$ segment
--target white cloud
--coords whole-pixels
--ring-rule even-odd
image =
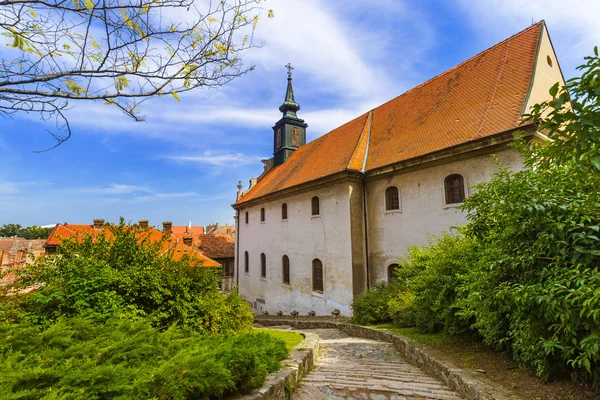
[[[0,181],[0,195],[10,195],[20,193],[20,188],[18,183],[14,182]]]
[[[175,192],[173,193],[154,193],[149,195],[141,196],[137,196],[132,199],[133,202],[138,203],[142,203],[168,200],[172,199],[189,197],[193,197],[197,195],[195,192]]]
[[[178,162],[189,163],[193,163],[203,165],[222,167],[234,167],[249,164],[258,161],[260,157],[248,157],[241,153],[233,154],[214,154],[211,152],[206,152],[200,155],[163,156],[163,158]]]
[[[0,196],[20,194],[29,191],[33,187],[45,187],[53,185],[51,182],[33,181],[13,182],[12,181],[0,180]]]
[[[129,194],[133,193],[142,192],[152,192],[149,188],[145,186],[139,186],[123,184],[115,184],[113,183],[106,187],[93,187],[73,189],[75,191],[82,194],[89,194],[112,195]]]

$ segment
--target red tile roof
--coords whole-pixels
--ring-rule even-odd
[[[193,226],[189,229],[188,226],[172,226],[172,230],[171,228],[172,233],[178,236],[182,236],[184,233],[199,234],[203,234],[206,232],[205,231],[203,226]]]
[[[110,231],[106,229],[94,229],[93,225],[78,225],[65,223],[65,224],[57,224],[46,241],[46,246],[54,246],[60,244],[62,239],[75,237],[81,242],[86,235],[94,237],[104,233],[110,238]],[[213,268],[221,267],[221,264],[211,259],[195,248],[185,245],[177,240],[177,236],[173,234],[173,237],[168,239],[164,242],[163,249],[164,252],[171,251],[175,259],[180,259],[185,255],[195,258],[202,261],[204,267],[209,267]],[[153,242],[157,242],[161,241],[163,237],[163,233],[155,228],[150,227],[146,229],[138,229],[138,237],[140,241],[147,239]]]
[[[364,114],[321,137],[299,148],[285,163],[272,169],[234,205],[239,205],[262,196],[344,171],[362,171],[369,127],[371,131],[369,138],[366,171],[407,160],[488,136],[518,128],[522,109],[530,88],[534,67],[535,57],[543,26],[540,22],[441,74],[374,109],[370,120],[370,113]]]
[[[235,238],[233,235],[221,234],[205,234],[197,237],[194,244],[198,246],[198,247],[205,255],[215,259],[234,258],[234,250]]]

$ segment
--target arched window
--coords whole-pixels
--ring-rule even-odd
[[[315,216],[320,215],[319,202],[319,198],[316,196],[312,198],[311,203],[311,215]]]
[[[261,278],[266,278],[266,269],[267,271],[266,264],[266,257],[264,253],[261,253]]]
[[[313,287],[313,291],[316,292],[323,293],[323,266],[322,262],[318,259],[314,259],[312,262],[312,269]]]
[[[246,251],[244,255],[244,269],[245,273],[249,273],[249,255],[247,251]]]
[[[265,221],[265,209],[263,208],[261,208],[260,213],[260,221],[263,222]]]
[[[245,224],[248,224],[249,222],[249,216],[248,212],[245,212]]]
[[[290,272],[289,259],[287,255],[282,256],[282,280],[284,284],[290,284]]]
[[[281,207],[282,219],[283,220],[287,220],[288,216],[287,209],[287,204],[285,203],[283,203]]]
[[[400,208],[399,197],[399,193],[397,187],[391,186],[387,188],[385,192],[386,210],[399,210]]]
[[[462,176],[458,174],[454,174],[446,177],[444,181],[446,204],[462,203],[465,198],[465,194],[464,181]]]
[[[396,273],[399,266],[398,264],[390,264],[387,269],[387,275],[388,281],[390,281],[395,278],[396,278]]]

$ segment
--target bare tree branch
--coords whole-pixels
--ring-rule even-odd
[[[179,101],[178,94],[201,87],[218,87],[250,71],[253,67],[242,64],[241,56],[244,51],[255,46],[253,42],[253,32],[262,10],[260,0],[12,0],[0,0],[0,45],[4,40],[8,46],[0,51],[0,115],[8,116],[21,113],[38,113],[44,121],[55,120],[58,133],[49,132],[58,146],[70,137],[72,132],[64,111],[79,101],[99,101],[108,106],[116,107],[135,120],[144,120],[139,114],[139,105],[150,97],[168,95]]]

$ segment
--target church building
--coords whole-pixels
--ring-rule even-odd
[[[493,154],[505,165],[517,170],[524,168],[520,155],[508,145],[519,130],[532,140],[544,140],[545,136],[521,117],[535,104],[550,98],[549,89],[555,82],[565,83],[545,25],[543,20],[363,115],[306,144],[307,123],[297,115],[301,106],[296,102],[289,72],[285,100],[279,109],[283,115],[273,128],[273,158],[264,161],[265,169],[261,176],[251,180],[249,190],[239,192],[234,207],[236,214],[235,274],[240,293],[258,313],[291,313],[329,315],[337,309],[343,315],[352,315],[350,304],[355,297],[375,284],[391,278],[400,258],[413,245],[427,244],[429,236],[466,223],[465,213],[458,208],[474,190],[474,186],[489,179],[496,170]]]

